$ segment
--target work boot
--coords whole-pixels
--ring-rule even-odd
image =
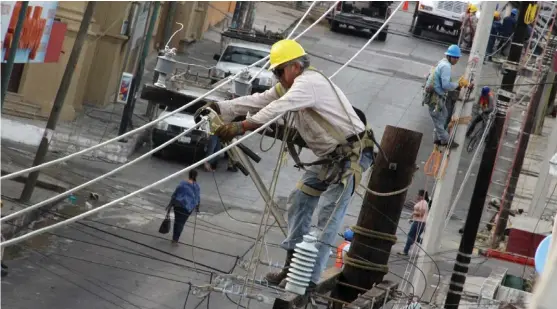
[[[287,250],[287,253],[285,262],[284,266],[281,271],[277,272],[273,272],[266,274],[265,278],[269,284],[280,285],[278,286],[282,285],[282,284],[284,280],[284,287],[286,284],[286,280],[285,280],[287,276],[289,266],[293,257],[294,251],[295,250]]]

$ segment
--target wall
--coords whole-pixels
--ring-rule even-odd
[[[40,117],[47,117],[49,114],[71,52],[82,17],[85,10],[86,2],[74,2],[59,2],[56,17],[68,25],[68,27],[62,50],[63,52],[58,62],[59,63],[37,64],[26,65],[22,77],[19,92],[25,102],[40,107]],[[95,19],[93,19],[89,29],[87,38],[85,42],[66,96],[60,117],[60,120],[68,120],[74,118],[75,112],[82,109],[81,103],[85,95],[87,79],[93,56],[96,45],[95,37],[99,29]]]
[[[231,14],[234,12],[236,1],[211,1],[208,8],[207,15],[203,28],[203,32],[207,31],[209,27],[213,26],[219,23],[229,16],[224,14]]]

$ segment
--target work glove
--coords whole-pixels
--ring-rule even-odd
[[[214,110],[216,113],[220,115],[220,109],[217,103],[213,102],[209,102],[202,107],[197,110],[194,114],[194,119],[196,122],[197,123],[201,120],[201,116],[204,116],[209,114],[209,111],[205,109],[208,108],[210,108]]]
[[[242,122],[233,122],[221,126],[215,131],[214,135],[218,136],[221,140],[223,142],[229,142],[235,137],[239,135],[241,135],[246,132],[245,131]]]
[[[469,82],[465,78],[461,76],[458,81],[458,83],[459,87],[463,88],[467,88],[469,86]]]

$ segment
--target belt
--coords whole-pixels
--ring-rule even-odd
[[[363,132],[356,134],[351,135],[346,138],[347,142],[349,142],[351,143],[359,141],[362,137],[363,138],[366,133],[368,133],[367,131],[363,131]]]

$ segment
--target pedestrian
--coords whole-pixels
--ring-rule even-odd
[[[501,37],[497,48],[504,57],[506,57],[506,53],[505,51],[510,44],[511,39],[510,38],[513,33],[514,33],[517,21],[518,10],[515,8],[511,10],[511,14],[503,19],[500,34]]]
[[[293,129],[318,159],[312,163],[301,163],[295,150],[289,152],[298,166],[306,171],[289,197],[288,220],[288,235],[281,245],[287,252],[284,268],[279,272],[267,274],[265,278],[270,283],[285,287],[289,264],[294,254],[294,248],[310,230],[313,211],[319,206],[317,227],[321,234],[315,264],[307,291],[312,291],[326,266],[330,247],[343,220],[350,199],[360,182],[362,173],[369,168],[373,160],[373,133],[358,116],[344,93],[329,79],[322,73],[310,66],[310,60],[302,46],[294,40],[282,40],[272,45],[270,53],[270,68],[279,82],[267,91],[218,103],[210,106],[217,109],[226,123],[237,117],[249,115],[244,121],[228,123],[217,129],[216,133],[224,142],[247,131],[255,129],[284,113],[293,113]],[[292,147],[286,147],[291,150],[295,148],[291,140],[287,140]]]
[[[494,110],[495,106],[494,98],[493,94],[488,86],[484,86],[481,91],[480,96],[478,100],[478,113],[472,120],[468,126],[466,133],[466,136],[468,139],[473,132],[477,124],[483,121],[485,122],[490,113]]]
[[[492,61],[493,48],[494,48],[497,37],[500,35],[502,24],[500,20],[500,13],[497,11],[495,11],[491,29],[490,32],[490,39],[489,37],[486,53],[486,58],[488,61]]]
[[[343,268],[346,254],[347,254],[350,248],[351,241],[352,241],[354,236],[354,232],[350,229],[346,229],[343,235],[344,239],[344,240],[337,248],[337,252],[335,262],[335,267],[339,268]]]
[[[467,87],[472,86],[461,76],[458,82],[451,82],[451,66],[456,64],[459,60],[461,56],[461,49],[455,44],[449,46],[445,54],[445,58],[439,61],[435,68],[429,73],[424,90],[424,96],[422,105],[428,105],[430,114],[434,127],[434,143],[441,146],[448,146],[449,134],[445,126],[447,118],[453,115],[449,115],[445,104],[447,93],[460,87]],[[450,146],[451,150],[459,146],[456,142],[452,142]]]
[[[461,35],[461,45],[460,43],[461,48],[471,49],[473,40],[475,35],[476,28],[477,28],[478,19],[476,16],[477,8],[474,4],[470,4],[467,10],[464,14],[462,18]]]
[[[181,234],[189,217],[194,210],[199,212],[200,198],[200,188],[196,180],[197,174],[198,174],[196,170],[190,170],[188,179],[180,182],[173,193],[168,210],[172,207],[174,212],[174,222],[172,244],[177,245]]]
[[[421,243],[421,235],[425,229],[427,216],[428,216],[429,209],[428,205],[429,203],[429,199],[428,192],[424,190],[419,190],[417,198],[417,202],[414,206],[412,215],[410,231],[408,232],[406,244],[403,251],[398,253],[399,255],[408,256],[411,246],[417,241]]]

